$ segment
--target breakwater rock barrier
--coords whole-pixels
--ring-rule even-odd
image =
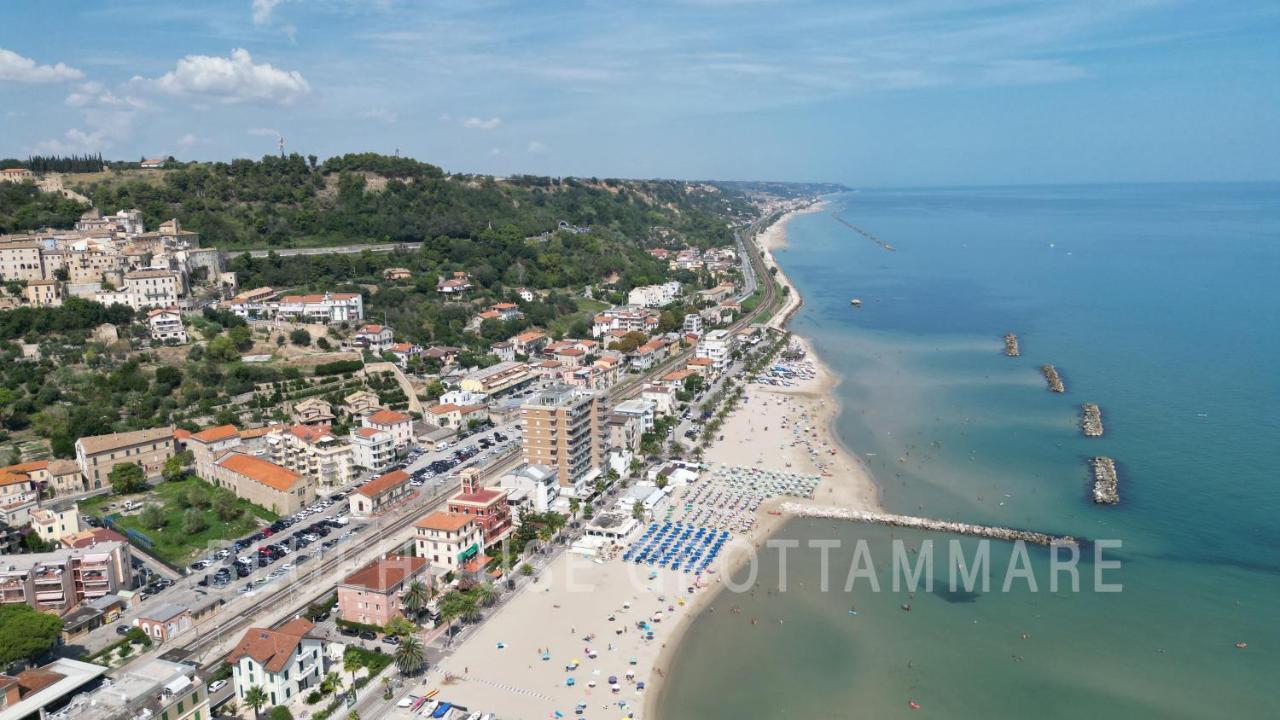
[[[1104,431],[1102,422],[1100,409],[1098,405],[1093,403],[1086,403],[1082,405],[1081,424],[1081,428],[1084,435],[1088,437],[1098,437],[1102,436]]]
[[[1008,333],[1003,337],[1004,345],[1004,352],[1007,357],[1018,357],[1020,353],[1017,335],[1013,333]]]
[[[1093,494],[1095,503],[1113,505],[1119,502],[1118,490],[1118,477],[1114,460],[1110,457],[1098,456],[1091,459],[1091,465],[1094,478]]]
[[[1007,541],[1020,541],[1047,546],[1054,544],[1078,544],[1077,540],[1070,536],[1058,536],[1032,531],[885,513],[863,511],[833,506],[818,506],[792,502],[782,503],[781,510],[785,513],[799,517],[820,518],[935,531]]]
[[[890,244],[881,239],[872,233],[844,219],[834,212],[832,216],[839,222],[845,225],[864,237],[874,242],[885,250],[892,252],[896,249]]]
[[[1065,392],[1065,387],[1060,375],[1052,363],[1041,366],[1040,370],[1048,382],[1048,387],[1051,392],[1060,393]]]

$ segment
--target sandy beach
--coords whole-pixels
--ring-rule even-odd
[[[507,718],[547,719],[559,711],[572,718],[575,705],[584,703],[589,714],[653,718],[662,678],[690,621],[715,597],[722,578],[788,519],[775,508],[794,497],[779,497],[764,502],[757,511],[757,522],[747,533],[736,535],[696,588],[692,575],[627,563],[616,557],[594,559],[563,553],[537,579],[480,626],[427,678],[429,687],[441,690],[438,697]],[[801,364],[813,373],[789,387],[750,383],[742,403],[724,420],[721,437],[708,448],[703,459],[710,467],[700,480],[676,492],[674,505],[680,506],[683,495],[701,484],[720,466],[745,466],[821,477],[812,503],[878,510],[878,489],[863,464],[836,439],[830,428],[840,408],[832,393],[839,380],[812,352],[807,340],[794,338],[807,352]],[[766,251],[785,245],[785,224],[794,212],[775,223],[758,239]],[[649,620],[655,637],[649,641],[636,625],[640,620]],[[793,288],[787,301],[792,306],[802,301]],[[618,691],[610,689],[609,677],[618,678]],[[820,204],[801,212],[820,211]],[[790,285],[781,271],[778,281]],[[660,611],[661,622],[651,622]]]

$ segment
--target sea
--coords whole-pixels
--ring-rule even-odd
[[[1077,592],[1066,573],[1050,588],[1050,551],[998,542],[989,545],[990,586],[950,583],[957,557],[977,566],[979,541],[945,534],[810,520],[790,520],[774,537],[798,542],[797,550],[764,553],[733,576],[751,591],[718,594],[690,627],[666,675],[658,713],[665,720],[771,718],[1280,718],[1280,351],[1280,184],[1155,184],[872,190],[830,195],[823,211],[794,217],[778,261],[806,300],[791,325],[841,377],[837,435],[869,467],[888,511],[1083,537]],[[1119,505],[1093,504],[1089,457],[1115,457],[1119,472]],[[932,542],[932,590],[894,571],[893,544],[914,563]],[[1087,439],[1078,429],[1081,402],[1101,406],[1106,435]],[[1051,362],[1061,372],[1067,392],[1051,394],[1038,368]],[[1004,333],[1018,334],[1021,357],[1003,355]],[[824,561],[811,540],[840,541]],[[855,231],[839,219],[861,228],[893,250]],[[847,588],[856,560],[863,573]]]

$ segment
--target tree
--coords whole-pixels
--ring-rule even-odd
[[[439,612],[441,619],[450,627],[446,633],[447,643],[451,643],[453,632],[452,624],[454,619],[462,618],[469,614],[474,608],[474,598],[454,589],[442,597],[439,603]]]
[[[109,474],[109,481],[115,494],[129,494],[143,491],[147,486],[145,474],[141,465],[134,463],[121,463],[114,466]]]
[[[290,332],[289,337],[291,343],[298,346],[308,346],[311,342],[311,334],[305,329],[299,328]]]
[[[426,585],[420,580],[413,580],[406,587],[401,596],[401,601],[404,609],[416,616],[422,612],[426,605],[429,599],[429,591]]]
[[[285,706],[275,706],[269,714],[269,720],[293,720],[293,716],[290,710]]]
[[[252,331],[245,325],[239,325],[227,331],[228,336],[238,351],[243,352],[250,350],[253,345]]]
[[[395,664],[402,674],[407,675],[415,674],[424,668],[426,661],[425,647],[416,636],[410,635],[401,640],[401,643],[397,646],[393,656]]]
[[[189,535],[194,535],[199,533],[208,528],[208,524],[202,513],[194,508],[188,510],[184,513],[182,526],[183,532]]]
[[[213,500],[213,508],[219,519],[225,522],[231,521],[239,517],[242,512],[234,497],[228,493],[218,493]]]
[[[209,495],[207,491],[198,485],[193,485],[187,492],[185,497],[188,505],[193,508],[202,508],[207,507],[210,503]]]
[[[581,502],[579,498],[575,497],[571,497],[569,500],[569,509],[572,516],[576,517],[579,511],[581,506]]]
[[[415,625],[406,618],[397,615],[390,620],[386,625],[384,630],[387,635],[398,637],[409,637],[417,629]]]
[[[354,652],[355,648],[348,648],[344,655],[343,669],[351,674],[352,680],[352,688],[351,693],[354,695],[358,693],[358,689],[355,685],[356,678],[356,674],[363,666],[362,656],[357,652]]]
[[[636,500],[633,502],[632,513],[634,518],[639,521],[644,519],[644,505],[640,500]]]
[[[155,504],[148,504],[143,510],[140,516],[141,521],[144,527],[153,530],[158,530],[163,528],[167,522],[167,518],[165,513],[161,507]]]
[[[165,460],[162,470],[162,476],[165,481],[172,482],[181,480],[185,475],[183,460],[179,454]]]
[[[266,693],[260,686],[254,685],[249,688],[245,693],[244,698],[244,702],[253,709],[255,718],[259,717],[259,709],[269,701]]]

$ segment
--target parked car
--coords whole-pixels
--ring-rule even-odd
[[[208,685],[208,693],[215,693],[227,685],[227,680],[217,680]]]
[[[359,638],[363,640],[374,640],[378,638],[375,632],[368,630],[363,631],[359,632]]]
[[[340,626],[339,631],[340,629],[341,634],[354,637],[360,634],[358,630],[354,628],[347,626]]]

